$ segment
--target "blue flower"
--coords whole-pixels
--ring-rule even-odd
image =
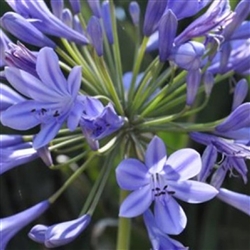
[[[34,137],[33,145],[35,149],[45,146],[54,138],[64,122],[67,120],[68,129],[74,130],[77,126],[83,109],[81,98],[78,94],[81,82],[81,67],[77,66],[73,68],[67,80],[65,78],[59,66],[59,61],[55,52],[49,48],[44,48],[39,51],[37,58],[36,70],[40,80],[29,73],[14,67],[5,67],[5,73],[6,77],[13,87],[31,100],[20,102],[10,107],[1,113],[1,121],[3,125],[19,130],[26,130],[34,127],[40,124],[41,128],[40,132]]]
[[[36,150],[32,147],[32,143],[30,142],[25,142],[22,140],[22,136],[18,135],[0,135],[1,140],[0,151],[0,175],[13,168],[18,166],[29,162],[39,157],[42,159],[47,166],[51,166],[53,164],[50,152],[46,146],[40,148]]]
[[[34,226],[29,233],[29,237],[33,240],[39,243],[43,243],[46,247],[51,248],[52,248],[68,244],[77,238],[88,225],[90,222],[91,218],[89,214],[85,214],[77,219],[60,223],[51,226],[39,225]]]
[[[155,219],[150,209],[149,209],[144,212],[143,217],[152,246],[153,250],[167,250],[165,249],[174,250],[183,250],[188,249],[188,247],[184,247],[181,243],[171,238],[160,229],[157,225],[155,221]]]
[[[117,115],[114,109],[112,104],[110,102],[105,108],[103,105],[98,99],[91,97],[86,97],[84,103],[85,108],[81,117],[80,124],[82,131],[88,142],[90,146],[93,150],[97,150],[99,148],[99,144],[98,140],[99,140],[111,134],[119,129],[124,123],[124,119],[120,116]]]
[[[37,218],[44,212],[47,210],[50,204],[47,200],[45,200],[26,210],[14,215],[0,219],[0,225],[1,245],[1,250],[4,250],[6,247],[11,238],[20,230],[31,222]]]
[[[179,150],[174,153],[167,159],[165,145],[161,139],[155,136],[148,146],[145,155],[145,164],[138,160],[130,158],[122,161],[118,166],[116,170],[116,177],[119,185],[122,189],[134,191],[124,200],[121,206],[119,216],[124,217],[135,217],[145,212],[155,201],[154,212],[156,223],[161,230],[168,234],[179,234],[185,228],[187,221],[185,213],[173,197],[175,197],[190,203],[198,203],[206,201],[213,198],[217,194],[217,190],[211,186],[207,184],[187,179],[194,177],[200,172],[201,166],[201,160],[199,155],[194,149],[185,149]]]
[[[82,44],[88,44],[88,40],[83,34],[79,33],[67,25],[55,15],[50,10],[46,4],[44,0],[38,1],[29,1],[25,0],[23,1],[7,1],[7,2],[13,10],[22,16],[24,20],[35,28],[42,33],[54,36],[66,38],[66,39]],[[28,39],[32,38],[27,31],[25,24],[19,32],[23,32],[23,36]],[[74,10],[79,9],[79,2],[78,7],[73,3]],[[17,29],[15,32],[12,32],[15,36],[18,31]],[[32,43],[35,45],[37,44]],[[39,44],[36,45],[39,46]]]
[[[219,191],[219,195],[218,193],[217,198],[226,203],[236,208],[250,216],[250,196],[232,191],[224,188],[220,188]]]

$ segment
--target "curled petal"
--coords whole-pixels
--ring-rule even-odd
[[[186,215],[180,205],[174,199],[170,197],[171,198],[167,200],[169,201],[161,200],[162,201],[156,200],[154,209],[155,219],[157,226],[164,232],[168,234],[171,234],[176,235],[181,233],[184,229],[186,227],[187,221]]]
[[[44,243],[45,241],[45,234],[47,230],[50,227],[43,225],[37,225],[33,227],[30,231],[28,235],[30,239],[31,239],[36,242],[40,243]]]
[[[136,159],[125,159],[120,163],[116,169],[116,177],[118,184],[122,189],[129,190],[135,190],[149,183],[149,175],[147,175],[148,170],[146,166],[138,160]]]
[[[166,163],[166,165],[171,167],[166,174],[167,174],[167,179],[170,180],[177,180],[177,175],[179,180],[186,180],[195,176],[200,172],[201,168],[201,159],[199,153],[192,149],[181,149],[171,154]],[[166,169],[165,167],[164,170]]]
[[[215,197],[218,193],[218,191],[212,186],[208,184],[196,181],[188,180],[190,181],[184,181],[180,182],[170,181],[168,183],[171,188],[171,190],[173,189],[175,193],[174,192],[174,196],[181,200],[185,201],[189,203],[201,203],[209,200]]]
[[[128,218],[135,217],[142,214],[146,209],[148,209],[152,202],[152,193],[148,184],[140,189],[133,192],[124,200],[120,207],[119,216],[122,217],[126,217]]]

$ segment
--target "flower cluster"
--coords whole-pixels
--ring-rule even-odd
[[[0,117],[1,127],[14,133],[1,133],[0,156],[0,176],[14,168],[31,162],[38,158],[51,170],[59,170],[73,163],[77,166],[59,190],[31,208],[0,220],[1,249],[6,249],[8,243],[16,233],[47,210],[75,180],[85,172],[91,173],[91,165],[100,163],[101,168],[83,207],[77,218],[48,226],[39,224],[33,227],[29,233],[29,238],[50,248],[66,245],[78,237],[90,223],[111,173],[115,172],[121,199],[119,214],[117,249],[129,249],[129,222],[133,217],[142,216],[153,250],[189,249],[168,235],[180,235],[187,226],[188,217],[176,199],[193,204],[206,202],[216,197],[250,216],[250,196],[223,187],[228,173],[231,178],[235,170],[246,185],[248,178],[247,161],[250,157],[250,103],[247,97],[249,82],[244,78],[250,74],[249,56],[250,50],[250,23],[247,19],[250,13],[250,0],[241,0],[233,10],[228,0],[202,1],[147,0],[144,16],[139,4],[133,0],[126,7],[130,16],[124,28],[131,40],[132,54],[126,46],[122,47],[119,26],[127,18],[124,10],[115,6],[113,0],[107,1],[80,0],[56,1],[5,0],[9,9],[0,19],[1,78]],[[233,84],[233,97],[231,111],[226,118],[199,123],[195,118],[207,105],[218,85],[226,84],[225,80]],[[167,148],[174,152],[167,156],[166,145],[171,132],[177,136],[181,134],[207,147],[202,154],[187,145],[187,140],[180,145],[174,143]],[[65,148],[68,154],[63,163],[53,157]],[[130,58],[130,54],[134,55],[132,68],[125,70],[124,58]]]

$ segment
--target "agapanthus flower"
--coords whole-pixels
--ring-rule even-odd
[[[84,110],[80,120],[80,126],[84,135],[88,142],[90,146],[93,150],[97,150],[99,147],[99,140],[105,137],[118,130],[124,123],[124,118],[117,115],[112,104],[110,102],[105,108],[99,100],[93,97],[86,97],[84,100]]]
[[[7,79],[14,88],[31,100],[16,103],[1,113],[1,121],[3,125],[19,130],[26,130],[41,124],[41,131],[34,137],[33,146],[36,149],[46,145],[54,138],[66,119],[69,129],[74,130],[78,124],[83,108],[78,92],[80,87],[81,79],[81,67],[75,66],[70,73],[68,79],[66,80],[59,66],[59,61],[55,52],[49,48],[44,48],[39,51],[37,57],[36,70],[39,77],[38,79],[29,73],[14,67],[5,67],[5,74]]]
[[[7,217],[0,219],[0,229],[1,241],[0,246],[1,250],[5,249],[8,243],[15,234],[31,222],[37,218],[43,213],[47,210],[50,204],[47,200],[46,200],[37,204],[32,207],[17,214]]]
[[[1,142],[0,147],[0,175],[8,171],[13,168],[18,166],[32,161],[40,157],[44,162],[47,166],[51,166],[53,164],[52,159],[50,152],[46,146],[40,148],[36,150],[33,147],[31,142],[24,142],[21,135],[0,135]]]
[[[183,250],[188,249],[188,247],[184,247],[181,243],[171,238],[160,229],[157,225],[154,218],[153,214],[150,209],[147,209],[143,214],[144,222],[146,226],[149,238],[151,242],[152,248],[154,250],[163,250],[167,249],[172,250]]]
[[[90,222],[91,218],[89,214],[84,214],[84,215],[74,220],[64,222],[52,225],[53,226],[38,225],[34,226],[30,231],[29,233],[29,237],[36,242],[41,243],[43,243],[46,247],[51,248],[57,247],[68,244],[69,243],[76,239],[88,225]]]
[[[187,221],[186,215],[181,207],[173,197],[177,198],[190,203],[200,203],[212,199],[217,193],[217,189],[207,184],[187,179],[194,177],[200,172],[201,166],[201,160],[199,155],[194,149],[182,149],[177,151],[167,158],[165,145],[159,137],[155,136],[149,144],[145,153],[145,163],[133,158],[129,158],[122,161],[118,166],[116,170],[116,177],[119,185],[122,189],[134,191],[122,202],[120,209],[119,216],[124,217],[135,217],[145,212],[154,201],[154,214],[157,226],[164,232],[168,234],[179,234],[185,228]]]
[[[36,30],[49,35],[66,38],[66,39],[82,44],[88,44],[88,39],[83,34],[79,33],[67,25],[55,15],[50,10],[44,1],[16,1],[12,1],[6,0],[6,1],[14,11],[20,15],[19,17],[15,17],[17,21],[22,16],[24,20],[35,28]],[[23,26],[20,31],[23,33],[23,36],[28,36],[26,26]],[[76,5],[73,3],[72,5],[75,10]],[[3,16],[3,19],[7,14],[11,13],[10,11]],[[5,28],[9,31],[8,27],[4,24]],[[17,29],[12,35],[16,35]],[[78,1],[78,6],[80,3]],[[36,45],[39,46],[39,44]]]
[[[217,198],[226,203],[247,214],[249,217],[250,215],[250,196],[229,190],[224,188],[220,188],[218,193]]]

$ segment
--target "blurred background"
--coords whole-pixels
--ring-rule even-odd
[[[187,227],[181,235],[174,237],[192,250],[245,250],[250,249],[250,217],[218,200],[214,200],[203,204],[193,205],[182,202],[180,203],[187,215],[188,221]],[[18,167],[0,176],[0,218],[12,215],[25,209],[51,196],[65,181],[72,173],[72,169],[78,167],[72,164],[71,168],[65,168],[55,171],[49,170],[40,159],[28,164]],[[103,160],[98,158],[92,166],[76,181],[70,187],[48,211],[44,213],[41,217],[26,227],[13,238],[8,245],[7,250],[40,250],[47,248],[30,240],[27,235],[32,226],[38,224],[48,225],[76,218],[79,214],[94,181],[97,177]],[[100,202],[89,226],[74,242],[58,249],[77,250],[115,250],[116,240],[119,193],[113,170],[110,177]],[[224,82],[216,86],[214,90],[208,105],[195,119],[200,122],[208,122],[225,117],[230,113],[232,97],[230,82]],[[116,1],[120,19],[118,23],[119,34],[124,72],[131,70],[134,50],[133,43],[133,35],[130,18],[127,10],[130,0]],[[132,220],[131,250],[142,250],[151,248],[142,218],[138,217]],[[161,133],[160,136],[165,140],[170,152],[184,146],[183,143],[188,137],[172,133]],[[223,186],[234,191],[249,194],[250,184],[244,185],[242,179],[235,177],[227,179]],[[186,146],[195,148],[201,153],[204,147],[189,140]],[[10,10],[3,0],[0,1],[1,14]],[[146,1],[139,1],[142,13],[145,13]],[[1,134],[15,133],[6,128],[1,127]],[[144,67],[155,55],[147,54]],[[60,151],[59,154],[71,156],[67,151]],[[239,1],[231,1],[233,7]],[[58,155],[53,155],[56,162]],[[240,80],[240,76],[236,76],[236,80]],[[247,100],[250,101],[250,95]],[[188,20],[183,25],[192,19]]]

